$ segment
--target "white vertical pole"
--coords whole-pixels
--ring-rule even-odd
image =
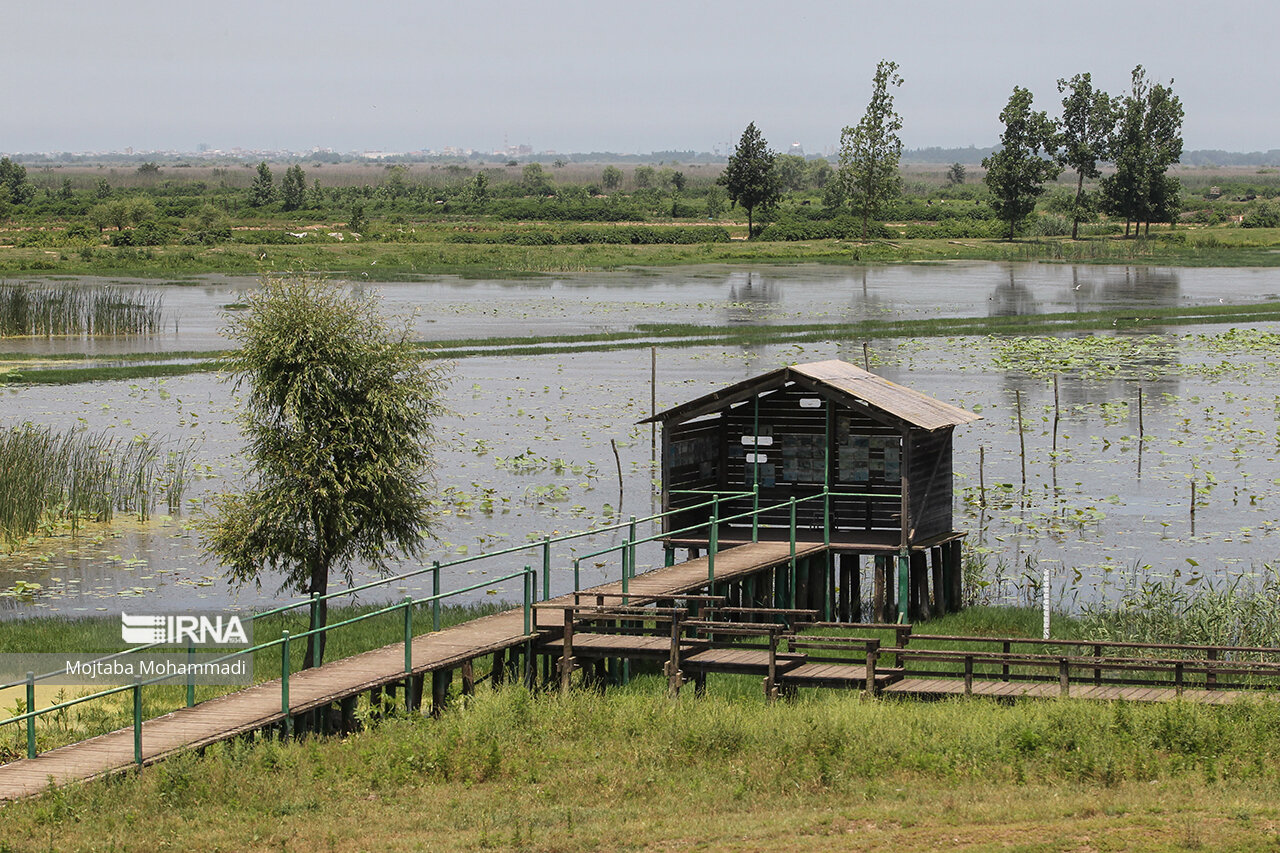
[[[1042,563],[1043,568],[1042,575],[1043,639],[1048,640],[1050,636],[1050,590],[1051,570],[1049,560]]]

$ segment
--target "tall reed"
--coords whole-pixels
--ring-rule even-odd
[[[114,512],[132,512],[144,519],[162,498],[172,510],[179,505],[191,471],[190,447],[171,448],[158,439],[143,435],[129,439],[78,430],[62,432],[28,423],[0,430],[0,536],[10,543],[68,521],[74,530],[81,521],[109,522]]]
[[[149,335],[159,332],[163,318],[161,295],[148,293],[139,288],[130,290],[109,285],[94,285],[58,284],[46,285],[0,282],[0,336],[131,335]]]

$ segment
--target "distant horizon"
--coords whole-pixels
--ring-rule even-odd
[[[123,4],[63,0],[15,5],[5,17],[10,35],[0,56],[6,99],[0,150],[17,152],[229,149],[234,139],[245,150],[425,151],[454,146],[490,152],[527,144],[534,152],[579,150],[630,154],[681,149],[727,154],[751,121],[778,151],[798,142],[810,154],[830,154],[866,110],[878,60],[894,60],[905,83],[892,91],[906,147],[959,148],[974,140],[998,140],[1002,127],[999,116],[1015,86],[1031,90],[1034,109],[1061,114],[1058,80],[1089,72],[1095,86],[1117,96],[1129,92],[1133,67],[1142,64],[1150,82],[1170,83],[1185,107],[1183,135],[1188,150],[1266,151],[1280,147],[1280,89],[1267,84],[1280,77],[1280,53],[1265,48],[1265,33],[1280,31],[1280,5],[1254,0],[1222,5],[1080,0],[1068,10],[1039,4],[1014,9],[1004,0],[915,0],[895,5],[854,0],[815,0],[788,8],[760,0],[651,1],[643,6],[570,0],[536,4],[499,0],[452,4],[370,0],[358,8],[332,0],[317,0],[305,6],[232,0],[211,7],[138,0]]]
[[[553,158],[568,158],[573,162],[624,162],[645,162],[680,158],[708,162],[724,162],[728,153],[688,149],[667,149],[644,152],[602,151],[488,151],[477,149],[449,147],[443,150],[388,151],[366,148],[343,150],[317,146],[304,149],[255,149],[237,146],[227,149],[182,150],[174,149],[139,150],[134,149],[73,151],[67,150],[0,152],[0,157],[8,157],[19,163],[39,162],[62,165],[94,165],[96,158],[129,162],[144,162],[149,158],[168,160],[247,161],[272,158],[303,161],[321,156],[343,158],[343,162],[391,163],[401,161],[420,162],[430,160],[514,160],[521,163],[538,162]],[[1182,165],[1263,166],[1280,165],[1280,148],[1241,150],[1218,148],[1199,148],[1184,150]],[[961,154],[985,155],[996,149],[994,145],[979,146],[971,143],[963,146],[932,145],[903,149],[903,163],[944,163],[956,160]],[[807,158],[831,157],[835,155],[802,150],[797,153]],[[1238,162],[1215,163],[1208,161],[1215,154]],[[937,152],[941,159],[929,160],[923,156]],[[773,150],[779,154],[788,154],[788,150]],[[73,157],[77,162],[60,158]]]

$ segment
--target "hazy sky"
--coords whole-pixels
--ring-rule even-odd
[[[1115,94],[1127,89],[1133,65],[1145,64],[1151,78],[1173,83],[1185,107],[1186,148],[1280,149],[1280,4],[1253,0],[1219,3],[1134,0],[1024,2],[757,0],[622,3],[543,0],[409,0],[166,2],[151,0],[29,0],[8,5],[0,61],[0,151],[11,152],[224,148],[376,150],[399,151],[455,146],[491,150],[507,142],[560,151],[726,150],[753,120],[777,150],[799,141],[810,154],[837,145],[841,126],[855,123],[865,108],[877,59],[895,59],[906,82],[896,93],[906,147],[995,144],[999,133],[998,114],[1015,84],[1032,89],[1038,108],[1058,111],[1057,79],[1089,70],[1096,84]]]

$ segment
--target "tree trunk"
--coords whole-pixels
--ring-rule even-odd
[[[327,561],[316,559],[312,566],[311,575],[308,593],[317,593],[320,597],[316,611],[316,627],[321,628],[327,626],[327,609],[328,601],[324,597],[327,593],[328,569]],[[306,654],[303,665],[304,670],[318,666],[323,662],[326,634],[323,630],[318,633],[309,635]]]

